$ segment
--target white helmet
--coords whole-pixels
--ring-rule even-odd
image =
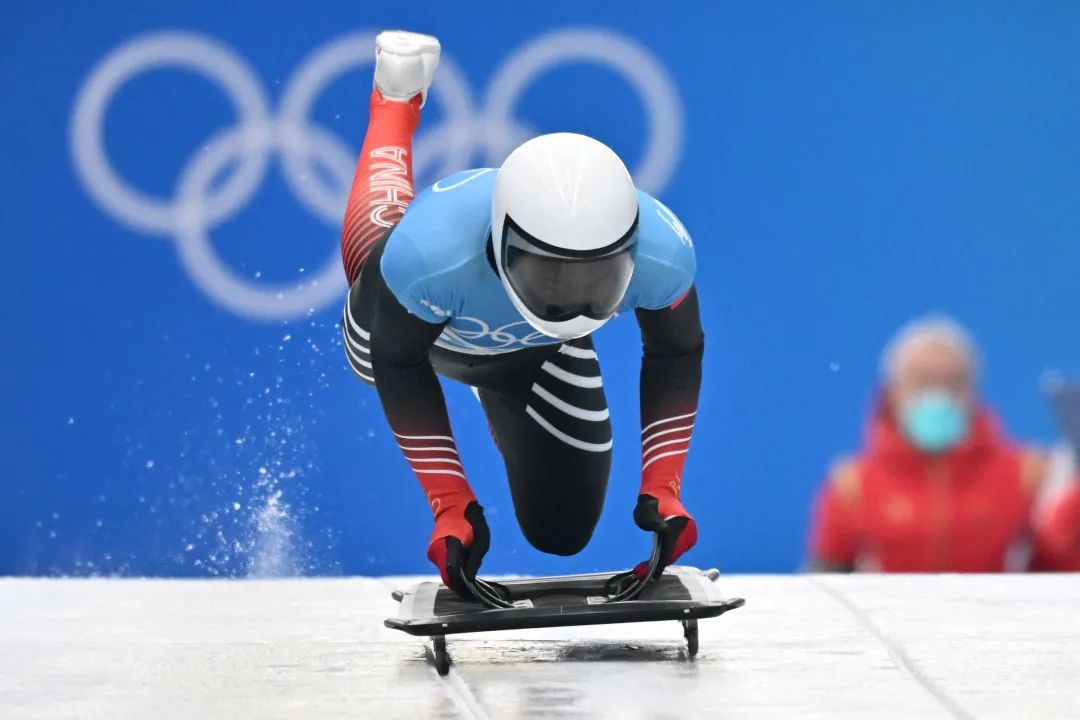
[[[504,286],[515,307],[532,326],[546,335],[566,339],[584,336],[596,330],[615,314],[629,284],[634,266],[634,247],[638,222],[638,202],[633,182],[624,164],[612,150],[597,140],[578,134],[558,133],[539,136],[516,148],[503,163],[495,181],[492,205],[492,236],[495,261]]]

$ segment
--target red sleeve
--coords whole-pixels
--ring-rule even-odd
[[[1054,500],[1038,520],[1035,528],[1037,552],[1035,565],[1039,569],[1076,572],[1080,570],[1080,482],[1076,482]]]
[[[371,360],[375,383],[384,412],[401,450],[420,482],[437,523],[442,520],[444,524],[456,517],[456,522],[464,523],[464,508],[476,498],[467,481],[453,435],[442,389],[430,360],[429,351],[445,325],[428,323],[410,313],[400,304],[386,285],[380,272],[373,276],[379,295],[372,333]],[[463,540],[471,537],[471,531],[465,524],[458,527],[446,526],[444,530]]]
[[[857,550],[856,509],[857,475],[854,467],[837,469],[818,492],[814,505],[811,523],[809,545],[813,565],[820,569],[852,569],[855,564]]]

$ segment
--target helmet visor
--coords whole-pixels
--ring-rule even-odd
[[[511,287],[529,311],[541,319],[556,322],[582,316],[604,321],[613,315],[624,297],[634,269],[633,247],[636,239],[636,222],[624,236],[610,246],[595,251],[573,252],[559,249],[530,237],[508,217],[504,223],[503,268]]]

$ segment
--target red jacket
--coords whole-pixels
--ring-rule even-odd
[[[810,542],[815,561],[826,565],[891,572],[997,572],[1014,568],[1006,559],[1012,549],[1020,549],[1029,535],[1029,522],[1034,494],[1041,480],[1043,463],[1041,454],[1021,450],[1002,434],[994,417],[987,409],[979,412],[973,421],[971,434],[959,446],[939,456],[926,455],[910,444],[887,412],[879,407],[870,420],[864,450],[855,458],[839,464],[817,497]]]

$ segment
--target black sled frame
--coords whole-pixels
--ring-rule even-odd
[[[385,620],[386,627],[417,636],[429,636],[431,656],[440,675],[448,674],[450,661],[446,646],[446,635],[489,631],[671,620],[680,622],[690,658],[698,652],[698,620],[715,617],[746,604],[742,598],[723,598],[715,584],[720,572],[674,565],[653,581],[659,557],[659,543],[655,543],[648,570],[642,580],[632,573],[610,574],[590,574],[511,580],[496,584],[478,579],[465,585],[477,599],[465,601],[439,582],[422,582],[404,592],[396,591],[391,595],[399,602],[399,616]]]

